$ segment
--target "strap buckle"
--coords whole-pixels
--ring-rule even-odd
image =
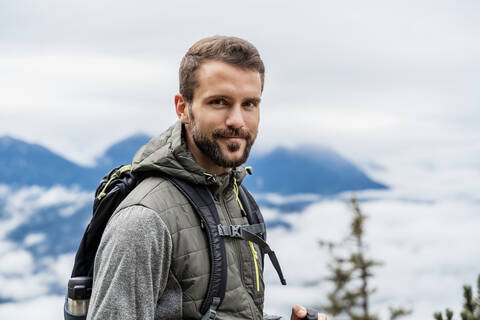
[[[254,234],[261,235],[265,233],[265,223],[258,223],[260,224],[248,225],[220,225],[222,224],[216,225],[220,236],[239,238],[244,239],[244,232],[249,232]]]
[[[212,302],[212,304],[207,312],[202,316],[201,320],[215,320],[218,307],[219,307],[221,300],[219,297],[213,297]]]
[[[242,230],[243,226],[241,225],[229,225],[227,226],[219,224],[217,227],[220,236],[224,236],[233,237],[242,238]]]
[[[234,237],[241,237],[241,227],[243,226],[237,225],[230,225],[232,226],[228,226],[230,227],[231,235]]]
[[[209,320],[215,320],[216,318],[216,312],[217,314],[216,310],[211,309],[208,311],[208,315],[206,319]]]

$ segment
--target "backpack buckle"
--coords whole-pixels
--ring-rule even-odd
[[[208,320],[215,320],[216,318],[216,310],[210,309],[209,311]]]
[[[234,237],[241,237],[241,226],[239,225],[233,225],[229,226],[230,228],[231,236]]]
[[[220,224],[217,226],[220,237],[221,236],[232,237],[238,238],[242,238],[242,230],[243,226],[241,225],[231,225],[225,226]]]
[[[215,320],[216,318],[217,309],[220,304],[221,301],[219,297],[214,297],[212,300],[212,304],[207,312],[202,316],[201,320]]]

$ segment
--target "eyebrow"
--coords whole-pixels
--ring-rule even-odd
[[[229,101],[233,99],[229,96],[223,95],[213,95],[205,98],[205,100],[218,99],[224,99],[229,100]],[[253,97],[248,97],[243,100],[243,102],[247,101],[251,101],[256,103],[260,103],[261,102],[261,98],[260,97],[252,96]]]
[[[257,97],[250,97],[248,98],[247,98],[243,101],[249,101],[254,102],[258,104],[261,102],[261,98]]]
[[[205,98],[205,100],[218,99],[223,99],[230,100],[232,99],[228,96],[222,95],[211,95],[213,96],[209,96]]]

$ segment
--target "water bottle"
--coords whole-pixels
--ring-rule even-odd
[[[74,277],[69,279],[68,286],[68,292],[65,303],[64,310],[64,314],[65,320],[85,320],[88,312],[88,307],[91,295],[92,289],[92,277]]]

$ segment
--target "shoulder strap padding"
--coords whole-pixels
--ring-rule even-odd
[[[239,197],[245,209],[247,217],[249,224],[258,224],[262,223],[265,224],[265,222],[258,205],[254,198],[244,185],[242,184],[239,189]],[[262,263],[262,267],[264,264],[265,252],[263,248],[260,247]],[[261,236],[264,241],[268,240],[267,239],[266,229]]]
[[[248,221],[250,225],[261,224],[265,224],[264,219],[258,206],[255,200],[251,194],[244,185],[240,185],[239,192],[239,197],[245,209]],[[266,231],[262,235],[262,239],[266,240]]]
[[[199,311],[204,315],[214,303],[214,298],[220,298],[219,304],[223,301],[226,289],[227,273],[227,258],[224,240],[219,234],[217,225],[221,224],[213,197],[209,190],[205,187],[199,186],[193,186],[183,180],[172,177],[167,177],[189,201],[199,215],[204,225],[208,240],[211,265],[209,282],[206,296],[203,301]]]

